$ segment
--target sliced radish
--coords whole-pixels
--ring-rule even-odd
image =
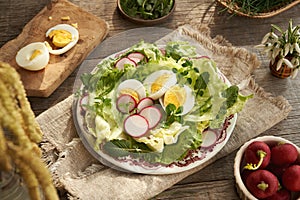
[[[147,120],[142,116],[137,114],[135,114],[127,117],[124,121],[124,129],[126,133],[133,137],[140,137],[144,135],[148,132],[149,128],[149,124]]]
[[[136,62],[135,62],[132,60],[126,57],[125,57],[123,58],[122,58],[116,62],[115,67],[119,69],[124,69],[124,65],[126,64],[130,64],[134,66],[137,66]]]
[[[140,111],[144,108],[150,106],[152,106],[154,103],[153,99],[149,97],[146,97],[142,99],[138,102],[137,108],[138,112]]]
[[[153,107],[155,107],[161,112],[162,118],[161,116],[161,121],[167,120],[166,119],[167,116],[166,113],[164,109],[161,105],[162,104],[154,104]]]
[[[196,57],[196,59],[210,59],[210,57],[203,55],[201,56]]]
[[[158,124],[160,121],[162,117],[162,113],[161,112],[157,107],[153,106],[150,106],[143,108],[140,112],[139,114],[145,118],[148,122],[149,124],[149,129],[155,128]]]
[[[118,110],[122,113],[127,114],[133,111],[137,105],[137,104],[135,100],[132,96],[127,94],[124,94],[120,96],[117,99],[116,106]]]
[[[216,144],[218,137],[217,133],[215,131],[209,130],[207,130],[203,132],[202,135],[202,141],[203,141],[201,145],[202,148],[209,148]]]
[[[114,55],[114,58],[117,58],[122,56],[126,51],[127,50],[123,51],[122,51]]]
[[[88,94],[86,94],[83,96],[82,97],[79,102],[81,102],[79,104],[81,108],[82,111],[85,111],[86,109],[86,107],[85,107],[88,103]]]
[[[132,60],[137,64],[138,63],[146,57],[141,53],[137,52],[132,52],[134,53],[130,53],[127,57]]]
[[[164,56],[166,54],[166,50],[164,49],[160,49],[161,52]]]

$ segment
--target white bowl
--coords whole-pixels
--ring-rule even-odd
[[[241,178],[241,163],[243,160],[243,156],[246,149],[252,142],[257,141],[261,141],[267,143],[268,145],[272,145],[277,143],[280,142],[289,143],[293,145],[297,148],[299,154],[298,159],[299,161],[300,159],[300,148],[298,147],[290,141],[280,137],[272,136],[261,136],[263,137],[258,137],[250,140],[243,145],[238,151],[236,154],[234,162],[234,174],[236,182],[236,186],[239,197],[243,200],[257,200],[257,198],[255,197],[249,192]],[[297,194],[298,198],[300,197],[299,194]]]

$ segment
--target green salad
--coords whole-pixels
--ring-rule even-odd
[[[162,47],[142,41],[123,52],[107,58],[97,65],[97,69],[90,73],[83,74],[81,78],[83,85],[80,96],[87,99],[83,105],[84,109],[83,115],[89,132],[95,139],[94,149],[105,153],[117,159],[133,158],[149,163],[157,163],[166,165],[183,159],[189,151],[198,149],[202,143],[202,134],[207,128],[214,129],[222,128],[225,120],[229,117],[242,110],[246,102],[252,95],[246,96],[240,95],[238,86],[229,84],[218,70],[214,61],[207,57],[197,55],[195,47],[186,42],[180,41],[169,42],[166,46]]]

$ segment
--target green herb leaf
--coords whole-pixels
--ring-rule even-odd
[[[127,140],[119,140],[115,139],[107,142],[103,145],[103,150],[113,157],[121,157],[129,155],[139,154],[148,153],[152,152],[152,151],[148,146],[143,143],[136,142],[136,141],[130,138]]]
[[[196,81],[194,88],[197,92],[197,95],[202,96],[204,92],[203,89],[204,91],[207,87],[208,81],[209,83],[210,74],[207,72],[202,72],[204,73],[200,74]]]
[[[227,109],[231,107],[236,103],[238,95],[239,89],[236,85],[232,85],[234,86],[231,86],[224,91],[223,90],[222,95],[225,99],[226,98],[225,104],[226,108]]]
[[[181,106],[177,108],[176,107],[174,104],[168,104],[166,107],[166,120],[164,124],[164,127],[169,127],[172,123],[176,121],[181,123],[182,121],[182,116],[180,114],[182,113],[183,109],[183,107]]]

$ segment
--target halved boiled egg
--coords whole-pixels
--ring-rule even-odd
[[[125,94],[129,95],[134,98],[135,101],[138,102],[143,98],[147,97],[146,96],[146,92],[144,87],[142,83],[139,81],[135,79],[129,79],[120,83],[118,87],[117,88],[117,96],[123,95]]]
[[[45,44],[41,42],[36,42],[29,44],[18,51],[16,57],[16,61],[19,66],[25,69],[33,71],[37,71],[43,69],[48,64],[49,60],[49,53],[47,48]]]
[[[151,74],[144,80],[144,84],[146,88],[148,93],[149,93],[149,97],[155,100],[158,99],[165,94],[165,93],[171,86],[175,85],[177,81],[176,74],[169,70],[160,70]]]
[[[48,37],[51,41],[52,45],[51,45],[47,42],[45,42],[47,46],[50,53],[55,55],[59,55],[64,53],[71,49],[71,48],[75,46],[78,41],[79,37],[79,33],[77,29],[74,27],[70,25],[66,24],[59,24],[49,29],[46,33],[46,37]]]
[[[192,89],[186,85],[181,86],[177,84],[171,87],[167,90],[162,99],[160,99],[160,103],[161,103],[163,107],[165,107],[169,104],[173,104],[177,108],[181,106],[183,107],[183,111],[182,111],[181,115],[184,115],[188,113],[194,107],[195,101],[195,97],[194,97]]]

